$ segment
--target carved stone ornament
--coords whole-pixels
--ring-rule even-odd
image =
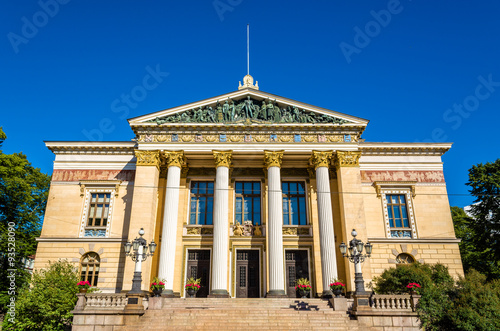
[[[297,229],[298,228],[292,227],[283,227],[282,232],[283,235],[296,235],[298,234]]]
[[[352,167],[359,166],[359,160],[361,155],[361,151],[337,151],[335,156],[334,159],[334,163],[336,167],[336,168],[343,167]]]
[[[135,150],[135,155],[137,159],[136,166],[154,166],[159,167],[160,164],[159,151],[149,151]]]
[[[183,151],[165,151],[164,154],[166,161],[167,167],[175,166],[181,168],[185,164],[184,153]]]
[[[187,228],[187,234],[190,235],[200,235],[201,231],[200,228],[196,227],[189,227],[191,228]]]
[[[269,99],[259,100],[248,97],[235,100],[230,99],[218,101],[213,105],[195,108],[182,112],[163,116],[147,121],[160,125],[166,123],[242,123],[246,124],[257,123],[297,123],[310,124],[314,123],[325,124],[336,124],[353,123],[344,119],[299,108],[295,106],[281,104]],[[245,83],[245,88],[252,86],[253,80],[250,75]],[[194,136],[186,136],[181,138],[184,142],[194,140]],[[144,137],[145,141],[153,141],[151,137]]]
[[[277,167],[281,167],[282,160],[283,154],[284,151],[264,151],[265,155],[264,156],[264,162],[266,169],[268,169],[273,166]]]
[[[232,151],[213,151],[213,155],[215,160],[216,167],[220,167],[221,166],[226,167],[230,167],[232,163]]]
[[[330,151],[313,151],[313,153],[310,160],[315,170],[320,167],[327,167],[328,169],[332,156],[332,152]]]

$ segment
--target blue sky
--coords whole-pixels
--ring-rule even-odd
[[[499,157],[498,124],[500,117],[500,23],[500,2],[487,0],[475,2],[458,0],[430,1],[416,0],[366,1],[262,1],[258,0],[174,1],[112,1],[43,0],[39,1],[3,1],[0,6],[1,57],[0,78],[0,124],[9,137],[3,148],[5,153],[24,152],[35,167],[51,174],[54,156],[44,145],[43,140],[94,140],[117,141],[130,140],[133,136],[126,119],[233,91],[246,73],[246,23],[251,25],[251,57],[250,72],[264,91],[370,120],[363,137],[368,141],[409,142],[421,141],[454,142],[453,148],[443,157],[451,205],[464,206],[472,202],[467,190],[468,169],[474,164],[494,161]],[[138,94],[144,78],[155,71],[157,80],[149,82],[146,94]],[[135,91],[135,99],[126,99]]]

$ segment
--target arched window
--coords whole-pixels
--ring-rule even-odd
[[[399,264],[410,264],[415,262],[415,260],[410,254],[404,253],[400,253],[396,258],[396,262]]]
[[[82,281],[88,281],[93,286],[97,286],[99,272],[100,264],[100,258],[98,254],[94,252],[89,252],[82,256],[80,268],[81,272],[80,271]]]

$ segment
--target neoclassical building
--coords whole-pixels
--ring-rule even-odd
[[[295,297],[295,281],[299,278],[309,278],[315,295],[321,296],[335,277],[346,281],[348,291],[354,290],[354,265],[340,254],[339,243],[350,241],[352,228],[358,232],[358,238],[373,245],[373,254],[361,265],[366,284],[385,269],[401,263],[424,262],[446,264],[454,275],[464,274],[451,218],[441,156],[452,147],[446,143],[383,143],[363,141],[362,134],[368,124],[367,120],[260,91],[250,75],[237,91],[196,102],[130,119],[134,140],[121,142],[72,142],[50,141],[45,144],[55,155],[53,175],[42,232],[38,240],[35,269],[43,268],[48,262],[63,258],[73,262],[84,278],[105,292],[118,292],[131,290],[134,263],[124,252],[123,243],[135,239],[140,228],[145,230],[144,239],[158,243],[158,250],[142,264],[142,290],[148,290],[149,282],[155,276],[166,280],[165,294],[183,296],[186,277],[201,278],[202,287],[197,296],[263,297],[286,296]]]

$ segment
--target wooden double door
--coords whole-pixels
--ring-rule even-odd
[[[296,298],[300,297],[296,290],[295,291],[296,281],[300,278],[306,278],[310,280],[309,274],[308,251],[306,250],[285,250],[285,262],[286,267],[285,271],[286,275],[287,291],[287,296],[291,298]]]
[[[210,250],[188,250],[187,273],[187,278],[192,277],[196,278],[201,278],[201,288],[196,292],[196,297],[207,297],[209,293],[210,288]]]
[[[236,297],[241,298],[256,298],[260,297],[259,266],[259,250],[237,250],[236,263]]]

